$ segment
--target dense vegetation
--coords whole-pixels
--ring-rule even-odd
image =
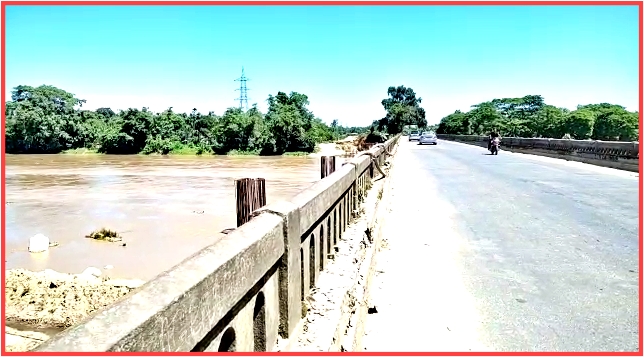
[[[511,98],[497,99],[472,106],[472,110],[465,113],[459,111],[442,118],[436,133],[443,134],[485,135],[494,130],[499,132],[501,136],[524,137],[562,138],[629,141],[637,141],[639,137],[639,113],[627,111],[624,107],[608,103],[580,105],[573,111],[546,104],[540,95],[529,95],[522,98]]]
[[[414,125],[420,128],[425,128],[427,125],[425,110],[420,105],[423,98],[417,98],[416,94],[412,88],[407,88],[403,85],[396,87],[392,86],[388,88],[388,98],[382,100],[382,104],[387,113],[385,117],[379,120],[374,121],[373,126],[381,131],[385,131],[390,134],[397,134],[402,132],[405,126]]]
[[[234,152],[267,155],[283,154],[289,152],[313,152],[316,143],[336,140],[351,133],[363,133],[368,131],[369,127],[355,127],[349,128],[338,126],[336,119],[329,127],[307,109],[308,99],[306,95],[294,92],[288,94],[281,92],[268,98],[269,108],[264,115],[255,106],[247,111],[231,107],[221,116],[199,113],[195,108],[190,114],[174,112],[171,107],[160,113],[153,113],[146,108],[138,109],[131,108],[117,113],[109,108],[100,108],[94,111],[81,109],[84,101],[61,89],[51,86],[43,85],[38,87],[18,86],[12,92],[11,100],[5,106],[6,121],[5,144],[7,153],[57,153],[72,149],[88,149],[110,154],[134,154],[171,153],[202,154],[206,153],[223,154]]]

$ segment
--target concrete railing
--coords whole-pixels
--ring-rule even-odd
[[[302,303],[316,283],[320,273],[334,256],[335,247],[360,204],[360,199],[374,176],[375,160],[380,166],[401,136],[396,136],[382,145],[370,149],[373,159],[368,155],[357,156],[330,175],[319,181],[290,200],[270,204],[255,212],[251,220],[210,246],[205,248],[131,293],[116,303],[101,310],[84,320],[81,324],[71,327],[39,346],[36,352],[87,352],[152,351],[156,352],[221,351],[275,351],[295,336],[305,313]]]
[[[607,167],[637,172],[639,171],[639,142],[627,142],[580,140],[505,137],[501,139],[501,147],[508,150],[581,162]],[[438,139],[455,141],[487,147],[487,136],[463,135],[437,134]]]

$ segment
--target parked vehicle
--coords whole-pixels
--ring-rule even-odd
[[[416,130],[412,130],[414,131],[411,131],[409,137],[409,141],[419,140],[420,138],[420,132]]]
[[[432,132],[423,132],[419,139],[419,145],[428,144],[433,145],[437,145],[437,139],[436,135]]]

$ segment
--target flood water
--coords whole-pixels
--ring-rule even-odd
[[[290,198],[320,179],[319,158],[299,157],[181,157],[89,155],[6,155],[6,269],[23,268],[34,271],[49,269],[67,273],[80,273],[89,266],[97,267],[108,277],[149,280],[222,237],[221,230],[236,227],[234,180],[245,177],[266,178],[267,203]],[[28,253],[29,238],[38,232],[61,244],[43,253]],[[103,242],[85,238],[88,233],[103,227],[121,232],[125,246],[120,243]],[[102,269],[109,264],[113,269]]]

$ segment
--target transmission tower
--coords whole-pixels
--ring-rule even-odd
[[[244,70],[243,66],[242,69],[242,73],[241,77],[235,80],[240,82],[240,88],[235,90],[240,92],[240,97],[235,100],[239,100],[239,105],[240,109],[243,109],[248,110],[248,98],[247,94],[248,88],[246,87],[246,83],[249,79],[245,77]]]

